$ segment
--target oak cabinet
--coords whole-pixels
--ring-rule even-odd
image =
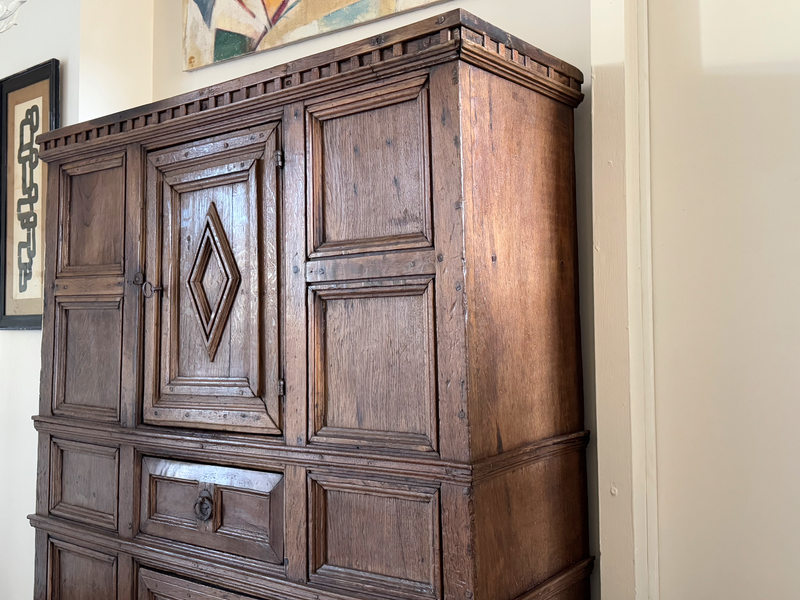
[[[459,9],[376,37],[206,89],[49,133],[39,140],[49,168],[47,287],[44,321],[37,508],[36,599],[125,600],[247,598],[311,600],[574,600],[588,598],[587,508],[577,290],[573,109],[582,101],[580,71]]]

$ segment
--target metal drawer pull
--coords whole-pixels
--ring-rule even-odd
[[[194,511],[198,519],[202,521],[207,521],[211,518],[213,511],[213,501],[211,493],[206,490],[201,492],[194,505]]]

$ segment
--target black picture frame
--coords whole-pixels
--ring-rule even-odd
[[[9,158],[8,153],[8,126],[9,94],[44,81],[48,81],[49,99],[48,132],[60,127],[60,63],[55,58],[0,80],[0,329],[42,329],[42,314],[10,315],[6,314],[7,256],[7,243],[8,227],[7,218]],[[43,195],[39,200],[43,210],[47,200]],[[44,231],[39,233],[44,238]],[[50,249],[45,248],[45,253]]]

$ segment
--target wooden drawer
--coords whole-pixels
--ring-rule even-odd
[[[142,464],[141,515],[140,530],[145,533],[276,564],[283,563],[283,531],[284,477],[282,473],[257,471],[184,462],[144,456]]]

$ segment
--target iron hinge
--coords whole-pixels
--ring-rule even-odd
[[[283,379],[279,379],[281,380],[278,380],[278,395],[281,396],[285,396],[285,382]]]
[[[274,160],[277,168],[283,169],[285,164],[284,154],[282,150],[276,150],[274,154]]]

